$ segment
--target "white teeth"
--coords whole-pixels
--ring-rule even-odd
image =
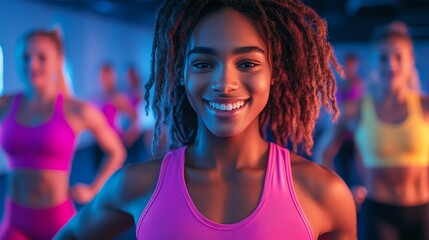
[[[237,102],[225,104],[221,104],[213,102],[209,102],[210,107],[211,107],[217,110],[224,111],[231,111],[237,109],[241,107],[245,104],[245,101],[237,101]]]

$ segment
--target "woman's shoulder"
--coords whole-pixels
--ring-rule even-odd
[[[292,172],[295,190],[300,203],[313,228],[321,235],[330,233],[347,231],[354,232],[356,210],[352,195],[348,187],[340,177],[332,171],[320,165],[305,159],[295,154],[291,154]]]
[[[94,104],[84,100],[75,97],[69,96],[65,96],[63,97],[64,101],[64,108],[65,112],[71,113],[75,115],[78,115],[82,117],[88,116],[91,117],[95,115],[100,115],[101,117],[101,113],[100,111]]]
[[[149,202],[156,187],[158,177],[161,164],[160,159],[148,162],[125,165],[114,173],[103,186],[94,199],[82,208],[78,213],[74,219],[73,225],[67,224],[71,229],[79,225],[79,233],[83,239],[94,239],[94,236],[98,235],[104,239],[110,239],[111,237],[104,235],[103,230],[99,227],[106,226],[111,228],[109,232],[117,232],[127,226],[131,226],[134,221],[135,225]],[[88,218],[93,220],[88,222]]]
[[[64,102],[64,104],[68,104],[66,105],[76,108],[83,108],[91,104],[83,100],[73,96],[63,96]]]
[[[116,199],[115,201],[117,206],[133,202],[137,199],[151,197],[149,195],[153,192],[157,184],[163,159],[159,158],[147,162],[130,164],[123,167],[113,174],[102,190],[106,194]]]
[[[0,117],[2,117],[9,111],[13,101],[18,94],[5,94],[7,95],[0,96]]]
[[[338,201],[344,196],[342,195],[348,195],[350,192],[347,186],[344,182],[335,172],[324,167],[318,164],[308,160],[296,154],[291,153],[291,162],[294,184],[298,186],[300,189],[313,198],[313,200],[319,204],[323,205],[327,202]]]
[[[113,96],[112,100],[114,104],[118,107],[123,109],[124,108],[131,107],[132,105],[131,99],[126,93],[119,91],[117,91]]]
[[[0,106],[2,106],[10,104],[13,100],[14,99],[18,96],[22,94],[20,93],[16,93],[12,94],[5,94],[1,96],[0,97]]]
[[[293,174],[299,182],[305,183],[307,179],[314,179],[319,181],[310,181],[315,185],[325,185],[322,183],[327,182],[335,181],[339,180],[338,176],[332,171],[326,168],[299,155],[295,153],[290,152],[291,163]],[[320,189],[318,186],[316,189]],[[312,186],[307,186],[310,187]]]
[[[123,196],[128,197],[138,196],[143,195],[147,192],[154,188],[157,183],[162,163],[162,158],[157,158],[159,159],[150,160],[146,162],[130,164],[123,167],[118,176],[122,186]]]
[[[420,97],[421,104],[424,112],[427,113],[429,113],[429,95],[423,94],[422,94],[418,97]]]

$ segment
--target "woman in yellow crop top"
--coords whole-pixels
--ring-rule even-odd
[[[425,240],[429,239],[429,97],[420,95],[413,78],[415,70],[412,40],[408,34],[406,24],[399,22],[394,22],[376,32],[375,37],[378,52],[380,80],[370,93],[361,100],[346,102],[343,107],[342,118],[339,123],[334,125],[334,131],[328,131],[316,148],[315,153],[316,160],[328,167],[333,168],[333,159],[341,143],[341,135],[343,131],[348,130],[353,132],[360,158],[364,186],[355,188],[355,200],[358,205],[362,204],[360,227],[362,235],[359,239],[369,240],[376,239],[408,239]]]

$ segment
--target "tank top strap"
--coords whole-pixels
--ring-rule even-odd
[[[181,175],[183,169],[184,171],[185,158],[184,154],[185,156],[186,147],[181,147],[176,149],[172,150],[168,153],[166,155],[163,160],[163,164],[165,162],[166,167],[165,165],[164,172],[168,172],[168,176],[172,176],[174,182],[176,182],[180,179]]]
[[[170,151],[164,156],[160,167],[158,180],[154,191],[147,205],[142,212],[137,223],[136,228],[136,235],[139,236],[140,234],[142,223],[143,220],[150,210],[155,201],[160,201],[156,200],[162,189],[160,188],[170,187],[171,190],[173,185],[174,190],[180,189],[180,167],[181,163],[184,163],[184,159],[181,158],[184,156],[185,147],[183,147],[178,149]],[[173,191],[168,191],[170,189],[166,190],[170,193]]]
[[[17,112],[20,104],[21,103],[23,94],[22,93],[18,93],[13,97],[12,104],[11,108],[7,117],[8,118],[10,118],[14,120],[16,117]]]
[[[424,115],[422,109],[420,98],[418,94],[412,93],[414,94],[410,94],[407,99],[407,106],[409,110],[410,117],[418,117],[416,118],[422,119]]]
[[[63,103],[64,99],[63,99],[64,97],[60,94],[56,97],[55,104],[55,116],[62,116],[64,115],[63,110]]]
[[[362,99],[360,118],[361,118],[360,122],[366,122],[368,121],[373,122],[377,120],[375,106],[374,107],[374,102],[372,97],[368,95],[365,95]]]

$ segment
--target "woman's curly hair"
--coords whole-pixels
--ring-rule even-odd
[[[188,101],[184,87],[179,84],[182,77],[188,41],[194,29],[201,19],[208,15],[227,7],[237,11],[243,14],[260,26],[267,40],[267,46],[271,55],[272,77],[273,83],[267,105],[260,115],[260,128],[261,134],[265,134],[266,125],[270,128],[277,144],[284,146],[289,139],[295,148],[301,144],[309,155],[313,144],[312,133],[322,105],[337,118],[339,113],[335,98],[336,84],[330,62],[337,71],[341,72],[332,48],[327,39],[327,23],[313,9],[305,5],[299,0],[166,0],[160,8],[158,12],[155,24],[150,78],[145,87],[146,112],[152,106],[156,121],[153,143],[153,149],[159,147],[164,124],[168,127],[167,140],[171,148],[183,145],[192,144],[195,139],[198,126],[197,115]],[[151,90],[154,86],[154,91],[151,97]]]

